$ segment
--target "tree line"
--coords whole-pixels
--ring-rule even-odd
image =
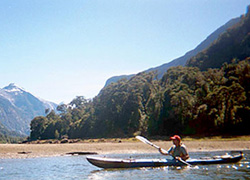
[[[86,99],[82,96],[77,97],[68,104],[58,105],[57,110],[61,113],[56,113],[53,111],[47,111],[47,115],[35,117],[31,122],[31,131],[30,140],[43,139],[58,139],[63,137],[74,138],[91,138],[114,137],[129,137],[140,134],[150,136],[162,136],[171,135],[177,133],[184,135],[239,134],[249,134],[250,116],[250,58],[247,58],[241,61],[234,59],[230,65],[226,63],[219,69],[209,69],[206,71],[201,71],[196,67],[173,67],[168,70],[161,79],[157,79],[157,72],[144,73],[140,73],[129,79],[123,79],[109,85],[101,90],[99,94],[94,98],[90,100]]]

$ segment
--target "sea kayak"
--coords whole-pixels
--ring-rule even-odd
[[[175,159],[135,159],[131,158],[127,159],[113,158],[104,157],[92,156],[88,156],[90,157],[86,157],[86,158],[91,164],[100,168],[131,168],[146,167],[150,167],[171,166],[185,166],[186,164],[182,162]],[[201,165],[216,164],[235,163],[240,161],[243,157],[243,153],[241,151],[239,154],[235,155],[228,155],[228,154],[220,156],[206,157],[198,159],[190,159],[186,161],[188,164],[193,165]]]

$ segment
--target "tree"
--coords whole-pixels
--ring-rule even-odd
[[[31,130],[30,139],[33,140],[40,139],[46,127],[46,125],[48,121],[48,119],[47,118],[42,116],[37,116],[39,117],[35,117],[31,122]]]

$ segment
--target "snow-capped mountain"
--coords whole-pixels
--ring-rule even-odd
[[[1,89],[0,87],[0,123],[6,127],[8,129],[12,131],[15,131],[19,133],[29,135],[30,131],[30,123],[32,119],[36,116],[43,115],[45,115],[45,109],[47,109],[56,110],[57,104],[43,100],[40,99],[36,97],[22,88],[13,83],[12,83],[7,86]]]

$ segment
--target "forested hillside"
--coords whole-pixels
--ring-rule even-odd
[[[187,66],[193,66],[198,67],[202,70],[206,70],[209,68],[220,68],[223,64],[225,62],[230,63],[232,59],[244,59],[249,56],[250,52],[250,6],[248,6],[248,10],[246,14],[241,17],[241,21],[230,28],[227,31],[220,35],[220,37],[215,41],[206,49],[190,59],[187,63]]]
[[[226,64],[220,69],[210,69],[207,71],[201,71],[195,67],[171,67],[160,80],[155,80],[155,73],[142,73],[135,76],[129,80],[125,79],[121,80],[106,87],[92,101],[87,100],[83,97],[78,97],[69,104],[59,106],[58,109],[61,113],[58,115],[52,111],[44,117],[40,116],[33,119],[31,123],[31,139],[44,139],[59,138],[66,135],[70,138],[121,137],[130,137],[137,134],[152,135],[170,135],[174,133],[202,135],[215,134],[249,134],[250,116],[250,57],[242,61],[235,61],[231,64]]]
[[[57,106],[61,113],[57,114],[53,111],[49,112],[46,116],[39,116],[34,118],[31,123],[31,131],[30,140],[61,138],[64,136],[71,138],[91,138],[114,137],[129,137],[140,134],[151,136],[160,136],[171,135],[175,133],[186,135],[249,134],[250,118],[250,37],[250,12],[248,9],[248,13],[242,17],[240,22],[221,36],[207,49],[190,60],[187,67],[178,66],[172,67],[159,79],[157,78],[158,72],[140,73],[129,79],[125,78],[110,84],[102,89],[98,96],[91,100],[87,100],[83,97],[78,97],[69,104]]]
[[[162,77],[167,70],[171,67],[178,66],[185,66],[185,65],[189,59],[196,55],[200,52],[208,48],[211,44],[213,42],[218,39],[218,37],[222,34],[227,31],[227,29],[233,26],[238,23],[242,19],[239,17],[232,19],[222,26],[220,27],[212,33],[203,41],[195,48],[193,50],[189,51],[184,55],[169,62],[153,68],[151,68],[145,71],[142,71],[147,73],[153,71],[157,71],[157,78],[162,78]],[[136,74],[132,74],[130,75],[126,75],[116,76],[109,78],[106,82],[105,86],[106,86],[123,78],[127,78],[128,79],[135,75]]]

